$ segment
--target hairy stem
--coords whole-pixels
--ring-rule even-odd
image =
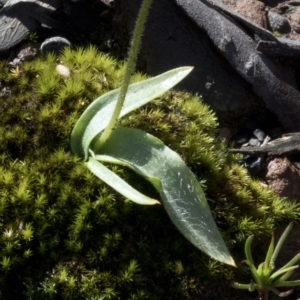
[[[139,50],[140,46],[141,39],[149,9],[153,0],[143,0],[142,6],[141,6],[138,17],[135,27],[130,47],[128,59],[126,65],[125,72],[121,83],[120,92],[118,98],[117,103],[109,123],[100,138],[100,142],[103,144],[109,137],[111,133],[116,126],[120,113],[122,109],[123,105],[130,81],[131,76],[135,69],[135,64]]]

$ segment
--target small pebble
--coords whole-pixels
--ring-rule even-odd
[[[56,71],[61,75],[65,77],[69,77],[70,75],[70,69],[67,67],[61,64],[58,64],[56,67]]]
[[[3,87],[0,92],[0,97],[6,97],[4,98],[9,97],[13,94],[12,93],[9,87]]]
[[[42,53],[47,53],[51,52],[56,54],[60,54],[64,47],[71,46],[71,44],[67,39],[60,37],[54,37],[47,39],[41,44],[40,49]]]
[[[260,144],[261,144],[259,140],[255,138],[251,138],[249,141],[249,145],[253,147],[260,146]]]
[[[267,15],[267,16],[269,23],[270,26],[273,32],[278,31],[276,32],[283,33],[288,33],[291,31],[291,27],[288,20],[284,17],[274,12],[270,11],[269,11]]]
[[[259,140],[257,141],[263,142],[266,136],[266,133],[259,129],[255,129],[253,132],[254,136]]]
[[[269,136],[266,136],[262,144],[260,145],[262,146],[266,145],[271,139]]]

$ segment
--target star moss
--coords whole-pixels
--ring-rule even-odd
[[[123,64],[89,47],[75,50],[66,49],[59,58],[47,55],[11,69],[5,62],[1,63],[0,78],[3,86],[11,91],[11,96],[1,98],[0,115],[0,240],[0,289],[5,299],[152,299],[211,299],[218,296],[218,290],[212,283],[232,278],[234,270],[211,260],[191,245],[177,232],[161,206],[143,207],[124,199],[90,173],[76,156],[70,152],[69,139],[74,124],[86,107],[100,95],[119,86],[123,70]],[[253,233],[259,238],[263,238],[272,231],[276,223],[298,218],[300,210],[298,206],[288,201],[283,201],[259,183],[248,176],[247,171],[237,164],[237,156],[228,154],[225,145],[217,139],[217,120],[213,112],[196,97],[184,92],[171,91],[143,108],[129,115],[120,122],[124,126],[140,128],[160,138],[167,145],[180,154],[203,185],[217,223],[234,256],[241,257],[244,238]],[[143,192],[158,198],[154,189],[146,182],[130,171],[113,165],[113,170]],[[64,77],[56,72],[57,63],[63,64],[71,70],[71,77]],[[132,81],[140,81],[144,76],[136,73]],[[223,299],[232,298],[228,287],[228,298],[221,289]]]

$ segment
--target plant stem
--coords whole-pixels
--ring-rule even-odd
[[[262,290],[264,291],[259,291],[259,300],[268,300],[268,296],[269,292],[268,290]]]
[[[123,106],[130,81],[131,76],[135,69],[135,64],[139,50],[140,46],[141,39],[149,9],[153,0],[143,0],[136,23],[133,35],[129,52],[128,58],[125,69],[125,73],[124,73],[116,106],[113,113],[108,125],[102,134],[100,138],[100,143],[104,143],[109,137],[116,125]]]

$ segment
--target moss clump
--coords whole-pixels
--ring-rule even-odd
[[[12,69],[2,62],[0,75],[2,84],[11,89],[12,95],[1,99],[0,115],[0,226],[2,234],[0,238],[0,289],[4,299],[152,299],[207,299],[218,298],[218,289],[213,283],[225,278],[229,280],[233,277],[233,270],[209,259],[186,241],[171,223],[162,207],[144,207],[133,204],[116,193],[90,173],[79,160],[70,153],[69,136],[77,119],[91,101],[100,95],[118,86],[124,66],[91,47],[86,49],[66,50],[58,59],[50,54]],[[214,114],[195,97],[183,92],[169,92],[164,96],[122,120],[122,125],[140,128],[162,139],[165,143],[182,156],[203,184],[216,220],[237,262],[243,255],[242,247],[245,237],[252,233],[261,238],[270,233],[277,222],[296,219],[300,211],[298,206],[282,200],[250,178],[245,170],[236,163],[237,157],[227,153],[224,145],[216,139],[217,120]],[[155,191],[145,182],[127,170],[114,166],[114,170],[144,192],[154,196]],[[55,70],[57,63],[62,63],[71,69],[71,77],[62,77]],[[222,299],[232,299],[232,290],[227,289],[228,295],[221,289]],[[143,75],[135,74],[133,81],[141,80]]]

